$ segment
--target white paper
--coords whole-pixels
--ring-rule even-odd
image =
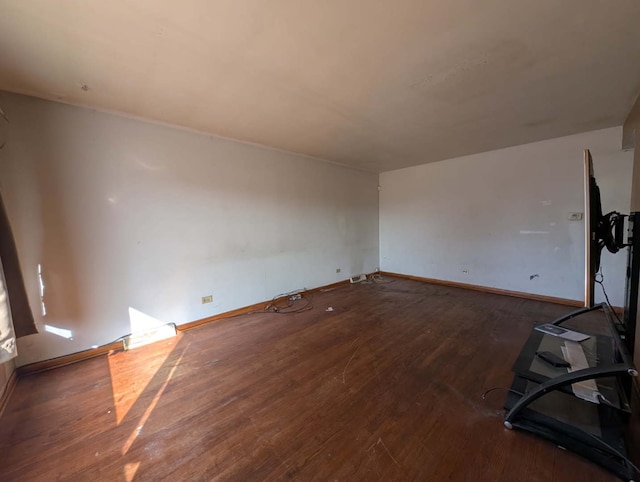
[[[567,370],[573,372],[584,369],[589,368],[589,366],[582,346],[578,343],[570,341],[566,341],[565,346],[561,348],[563,356],[567,362],[571,365]],[[600,403],[598,389],[594,379],[590,379],[572,384],[572,390],[577,397],[593,403]]]
[[[538,331],[555,336],[565,339],[577,342],[583,341],[591,337],[585,334],[574,331],[555,325],[548,323],[536,327],[535,329]]]

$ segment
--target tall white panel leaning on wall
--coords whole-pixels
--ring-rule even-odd
[[[4,363],[17,356],[16,342],[15,337],[8,297],[6,289],[6,285],[1,260],[0,261],[0,364]]]

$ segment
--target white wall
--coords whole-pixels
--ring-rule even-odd
[[[386,271],[577,300],[584,300],[584,223],[568,220],[569,212],[583,212],[583,148],[589,148],[594,158],[594,169],[602,194],[603,211],[629,212],[633,153],[621,151],[621,128],[611,128],[388,172],[381,174],[380,221],[381,269]],[[613,255],[603,254],[605,286],[614,305],[623,305],[624,275],[626,252]],[[596,300],[602,300],[600,287],[596,287]]]
[[[44,324],[73,331],[72,341],[46,332],[19,339],[19,365],[66,354],[110,342],[131,331],[130,308],[164,322],[184,323],[265,300],[277,294],[304,287],[312,288],[376,269],[379,262],[378,239],[378,175],[290,154],[100,112],[0,92],[0,105],[10,120],[7,145],[0,153],[0,184],[14,232],[32,308],[41,331]],[[38,263],[42,265],[47,315],[41,316],[37,274]],[[201,297],[212,293],[213,304],[201,305]]]
[[[579,300],[583,293],[583,223],[567,221],[568,212],[583,212],[582,148],[591,148],[606,210],[628,211],[633,153],[620,151],[621,128],[614,128],[393,171],[380,174],[380,209],[378,218],[378,176],[295,155],[113,115],[0,92],[0,105],[10,118],[6,147],[0,151],[0,185],[13,227],[30,299],[41,333],[20,339],[18,366],[107,343],[131,331],[131,313],[139,312],[163,322],[188,322],[264,300],[293,289],[323,285],[381,266],[382,270]],[[613,303],[621,306],[626,255],[604,255],[605,282]],[[38,263],[43,269],[47,315],[41,316],[37,274]],[[45,324],[73,331],[72,341],[41,330]],[[213,294],[213,304],[201,305],[200,297]]]

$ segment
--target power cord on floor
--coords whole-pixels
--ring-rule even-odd
[[[380,273],[374,273],[368,278],[374,283],[383,284],[387,284],[395,282],[397,280],[385,280]]]
[[[524,397],[524,393],[518,391],[510,388],[504,387],[494,387],[485,391],[482,395],[482,399],[486,401],[486,395],[496,390],[504,390]]]
[[[285,314],[299,313],[313,309],[313,296],[309,293],[297,291],[292,294],[279,295],[279,296],[273,298],[272,302],[265,309],[262,313]],[[286,296],[286,304],[284,307],[276,301],[274,301],[283,296]],[[297,308],[293,308],[299,300],[306,303],[302,306]],[[255,314],[259,312],[251,312]]]
[[[594,281],[599,284],[602,290],[607,304],[620,325],[623,325],[623,323],[614,309],[610,301],[603,282],[604,280],[604,276],[600,270],[594,277]]]

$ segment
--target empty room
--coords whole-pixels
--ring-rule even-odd
[[[634,0],[344,1],[224,0],[151,1],[0,0],[0,481],[284,480],[555,481],[640,481],[640,335],[636,334],[640,280],[640,3]]]

